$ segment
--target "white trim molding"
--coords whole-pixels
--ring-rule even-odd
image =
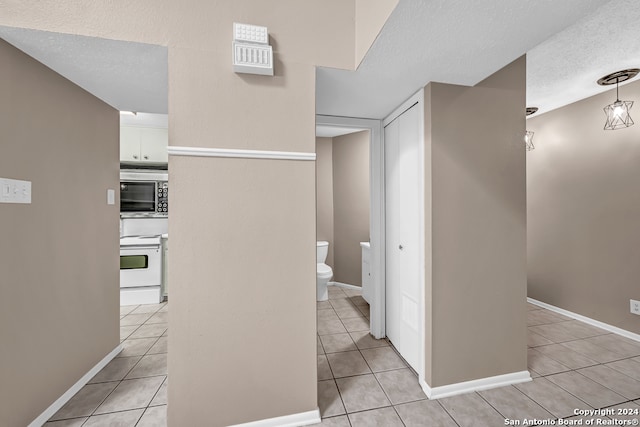
[[[85,374],[62,395],[34,420],[27,427],[40,427],[43,425],[57,412],[103,368],[122,351],[123,347],[120,343],[118,346],[107,355]]]
[[[252,159],[291,160],[316,161],[316,153],[304,152],[266,151],[260,150],[228,149],[197,147],[172,146],[168,146],[168,154],[174,156],[207,157],[237,158]]]
[[[546,303],[527,297],[527,301],[530,303],[549,310],[583,322],[588,324],[608,331],[633,340],[640,342],[640,335],[612,325],[572,312]]]
[[[362,287],[354,285],[344,283],[340,282],[330,282],[329,285],[331,285],[342,288],[352,290],[357,290],[361,291],[362,289]]]
[[[278,417],[271,418],[247,423],[233,425],[229,427],[294,427],[305,426],[320,423],[321,419],[319,408],[311,411]]]
[[[469,381],[431,388],[423,379],[420,382],[421,387],[429,399],[436,399],[448,397],[461,394],[479,391],[510,385],[532,381],[529,371],[521,371],[508,374],[506,374]]]

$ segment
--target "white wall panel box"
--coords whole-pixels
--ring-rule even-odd
[[[268,43],[268,32],[266,27],[235,23],[233,25],[234,38],[233,43],[233,62],[234,72],[241,73],[264,75],[268,75],[273,76],[274,72],[273,67],[273,53],[272,48]]]

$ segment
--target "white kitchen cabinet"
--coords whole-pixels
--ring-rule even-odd
[[[139,128],[133,127],[127,127],[121,126],[120,131],[120,160],[125,162],[138,161],[140,160],[140,135]]]
[[[120,131],[120,162],[163,163],[168,163],[168,155],[167,151],[168,145],[168,129],[127,126],[121,126]]]
[[[141,128],[140,141],[140,148],[141,158],[143,161],[168,163],[168,154],[167,150],[168,146],[168,133],[167,129],[153,128]]]

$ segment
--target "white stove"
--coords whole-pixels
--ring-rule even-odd
[[[161,236],[160,235],[156,236],[128,236],[120,238],[120,247],[127,246],[125,247],[136,246],[147,246],[160,245],[161,241]]]
[[[161,302],[162,263],[161,236],[128,236],[120,238],[120,305],[152,304]]]

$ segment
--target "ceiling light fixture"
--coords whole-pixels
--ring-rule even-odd
[[[600,78],[597,83],[604,86],[616,84],[616,101],[612,104],[608,105],[603,109],[607,118],[604,128],[606,130],[614,130],[632,126],[634,123],[630,116],[629,111],[633,105],[634,101],[621,101],[619,98],[619,83],[629,80],[637,76],[640,71],[640,69],[635,68],[618,71]]]
[[[536,148],[533,143],[533,141],[534,131],[526,131],[524,137],[526,151],[530,151]],[[526,115],[528,116],[533,114],[537,112],[538,111],[538,107],[527,107],[526,110]]]

